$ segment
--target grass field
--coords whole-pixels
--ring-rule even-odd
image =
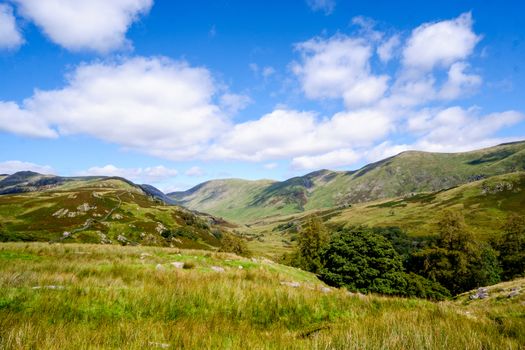
[[[344,290],[328,289],[311,274],[262,259],[253,260],[220,253],[153,247],[130,247],[70,244],[20,243],[1,243],[0,248],[0,349],[153,349],[157,348],[220,349],[521,349],[525,343],[525,293],[510,299],[504,295],[512,287],[525,288],[525,279],[496,287],[499,294],[485,300],[469,300],[466,296],[454,301],[435,303],[422,300],[375,296],[351,295]],[[184,263],[184,268],[172,266],[177,263]]]

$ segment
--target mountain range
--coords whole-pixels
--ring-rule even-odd
[[[198,185],[186,191],[173,192],[166,195],[176,203],[188,208],[205,212],[239,222],[248,222],[267,217],[298,213],[310,210],[339,207],[343,208],[356,204],[380,199],[399,197],[421,192],[431,192],[446,189],[493,176],[525,170],[525,141],[521,141],[468,152],[456,153],[436,153],[413,151],[403,152],[397,155],[365,166],[355,171],[341,171],[321,170],[282,181],[262,180],[254,181],[235,179],[211,180]]]

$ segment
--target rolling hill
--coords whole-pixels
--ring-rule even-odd
[[[221,232],[228,230],[227,223],[209,215],[194,212],[165,202],[171,202],[162,192],[150,185],[137,185],[125,179],[112,177],[87,177],[67,178],[30,172],[20,172],[6,177],[0,181],[0,189],[5,194],[0,196],[0,241],[32,241],[73,242],[133,245],[139,244],[207,249],[217,247],[220,243]]]
[[[267,180],[251,181],[235,179],[213,180],[199,185],[187,191],[174,192],[167,195],[177,203],[192,209],[203,211],[232,220],[242,222],[250,222],[261,218],[301,212],[316,209],[339,207],[381,199],[402,196],[419,192],[438,191],[492,176],[525,170],[525,141],[520,141],[469,152],[457,153],[434,153],[414,151],[408,151],[366,166],[356,171],[339,171],[321,170],[280,182]]]

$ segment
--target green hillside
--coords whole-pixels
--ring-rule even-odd
[[[207,212],[235,221],[248,222],[261,218],[302,212],[307,210],[347,206],[353,204],[423,192],[442,190],[481,179],[517,171],[525,170],[525,142],[517,142],[464,153],[433,153],[409,151],[366,166],[356,171],[348,172],[338,172],[323,170],[280,182],[235,180],[216,180],[207,182],[184,192],[176,192],[168,195],[177,202],[189,208]]]
[[[426,192],[400,197],[355,204],[348,208],[337,208],[312,210],[302,213],[269,218],[252,223],[248,235],[254,240],[250,243],[254,251],[272,251],[276,257],[292,249],[296,233],[310,214],[317,213],[328,225],[343,226],[353,226],[364,225],[374,227],[399,227],[411,236],[435,236],[437,232],[437,223],[444,210],[460,211],[464,216],[467,227],[478,239],[489,240],[499,237],[502,232],[502,227],[510,215],[515,214],[525,216],[525,172],[516,172],[476,181],[446,190],[431,192]]]
[[[0,196],[0,241],[28,241],[75,242],[131,245],[140,244],[200,248],[204,249],[218,246],[221,233],[227,224],[205,214],[197,214],[181,207],[168,205],[155,196],[148,193],[141,187],[121,178],[83,178],[79,179],[69,179],[37,188],[33,185],[17,184],[18,189],[33,190],[33,192],[16,191],[22,193],[8,194]],[[31,179],[39,175],[31,174]],[[29,174],[20,174],[26,178]],[[52,179],[46,176],[41,178]]]
[[[456,301],[432,302],[424,300],[356,294],[340,289],[328,288],[312,274],[261,259],[249,260],[233,255],[201,251],[151,247],[130,247],[87,245],[53,245],[38,243],[1,243],[0,251],[0,348],[4,349],[151,349],[440,349],[521,349],[525,341],[525,280],[521,279],[490,287],[487,300],[470,300],[467,293]],[[516,289],[518,295],[509,298]]]

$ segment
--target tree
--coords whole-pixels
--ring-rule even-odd
[[[497,247],[500,254],[500,260],[504,279],[510,279],[525,275],[525,217],[514,214],[508,217],[508,219],[503,228],[504,232],[503,236]]]
[[[439,283],[455,294],[480,286],[493,284],[499,281],[499,269],[496,252],[487,244],[476,241],[465,225],[463,216],[457,212],[445,211],[438,223],[439,238],[436,246],[427,248],[413,254],[410,263],[411,267],[416,273]]]
[[[296,252],[293,258],[294,265],[308,271],[316,273],[318,272],[322,266],[320,257],[322,252],[329,242],[329,233],[319,217],[315,215],[311,215],[298,233],[297,240],[298,244]]]
[[[364,227],[359,227],[349,230],[343,230],[333,237],[329,246],[323,254],[322,259],[324,267],[321,272],[321,279],[330,285],[347,288],[352,291],[367,292],[374,292],[386,294],[398,294],[407,285],[402,273],[403,271],[402,259],[389,242],[382,236]]]

